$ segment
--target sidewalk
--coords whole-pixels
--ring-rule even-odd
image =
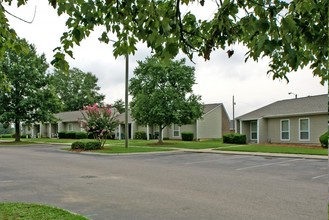
[[[298,158],[315,159],[328,160],[328,156],[317,155],[299,154],[292,154],[272,153],[268,153],[256,152],[252,152],[232,151],[224,151],[208,149],[202,149],[198,150],[192,149],[180,149],[184,152],[204,153],[223,154],[242,155],[264,156],[275,157],[281,157]]]

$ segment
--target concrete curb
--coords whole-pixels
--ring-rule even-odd
[[[136,155],[167,154],[178,152],[199,153],[203,153],[220,154],[241,155],[261,156],[276,157],[296,158],[315,159],[328,160],[328,156],[315,155],[299,154],[289,154],[271,153],[253,152],[231,151],[224,151],[208,149],[194,150],[196,149],[177,149],[176,147],[176,149],[169,151],[148,152],[126,153],[118,153],[108,154],[104,153],[86,152],[75,152],[59,149],[58,150],[63,152],[77,154],[89,155],[110,156],[123,156]]]
[[[186,152],[205,153],[222,154],[241,155],[263,156],[276,157],[283,157],[294,158],[298,158],[315,159],[328,160],[328,156],[317,155],[299,154],[292,154],[272,153],[268,153],[256,152],[252,152],[232,151],[224,151],[208,149],[200,150],[185,149],[182,151]]]

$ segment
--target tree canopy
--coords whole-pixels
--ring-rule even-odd
[[[53,62],[57,67],[68,68],[65,58],[65,53],[73,57],[72,46],[77,45],[93,31],[96,26],[104,26],[104,31],[99,38],[103,41],[109,42],[108,34],[115,34],[117,38],[114,51],[115,56],[134,53],[138,42],[145,42],[157,55],[167,58],[174,58],[180,50],[186,54],[192,59],[194,54],[201,56],[206,60],[210,59],[211,52],[220,48],[227,51],[229,58],[234,54],[234,49],[229,46],[239,42],[249,49],[246,55],[246,60],[250,58],[257,61],[264,56],[268,57],[270,61],[268,73],[272,74],[273,78],[284,78],[288,80],[286,74],[309,65],[314,75],[320,77],[323,85],[328,79],[328,1],[322,0],[222,0],[207,1],[203,0],[131,0],[113,1],[105,0],[83,1],[69,1],[49,0],[49,4],[56,9],[59,15],[66,14],[68,18],[66,24],[68,29],[61,38],[61,44],[56,50]],[[0,2],[0,21],[2,25],[2,31],[0,55],[9,47],[15,46],[12,40],[16,33],[9,27],[4,8]],[[214,12],[209,14],[208,19],[201,19],[188,8],[193,4],[201,10],[209,4],[214,4]],[[24,5],[28,0],[18,0],[17,5]],[[4,0],[3,2],[11,4],[13,0]]]
[[[131,110],[131,114],[138,124],[151,126],[155,125],[159,127],[159,141],[162,142],[162,130],[167,126],[174,124],[182,125],[191,123],[201,117],[203,110],[202,104],[200,103],[201,97],[193,94],[192,87],[195,83],[194,68],[185,65],[185,60],[164,62],[154,57],[148,58],[143,62],[141,61],[138,62],[139,66],[134,70],[134,76],[130,81],[129,92],[133,97],[130,104]]]
[[[102,103],[105,97],[105,95],[99,93],[100,88],[97,84],[98,80],[96,76],[90,72],[86,73],[77,68],[72,68],[74,69],[70,69],[68,73],[64,73],[64,72],[60,70],[56,70],[50,74],[50,82],[54,87],[56,92],[60,99],[62,103],[62,111],[72,111],[81,110],[84,106],[91,105],[95,103]]]
[[[117,99],[119,100],[116,100],[112,106],[112,107],[116,109],[120,114],[125,112],[125,104],[123,100],[121,99]]]
[[[55,119],[52,113],[58,111],[59,105],[59,101],[52,86],[48,84],[49,79],[46,73],[48,66],[44,55],[37,55],[34,45],[30,45],[24,40],[20,40],[22,45],[29,49],[28,53],[18,53],[14,50],[9,50],[4,54],[4,58],[0,62],[0,74],[5,74],[7,77],[8,89],[0,91],[0,123],[7,125],[11,123],[15,124],[16,141],[20,141],[20,122],[24,122],[26,124],[30,124],[36,122],[49,122]]]

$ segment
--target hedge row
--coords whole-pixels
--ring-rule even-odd
[[[15,134],[2,134],[1,133],[0,138],[14,138],[15,136]]]
[[[1,133],[0,138],[15,138],[15,134],[2,134]],[[31,135],[29,134],[24,134],[20,135],[20,138],[31,138]]]
[[[88,136],[86,132],[58,132],[58,138],[61,139],[87,139],[88,137]],[[91,139],[94,137],[90,138]]]
[[[96,150],[101,149],[101,144],[102,143],[93,141],[87,142],[76,141],[71,144],[71,149],[74,150]]]
[[[193,141],[194,137],[194,136],[193,132],[182,132],[181,135],[183,141]]]
[[[223,141],[224,143],[239,144],[246,144],[246,135],[243,135],[235,133],[231,133],[223,135]]]

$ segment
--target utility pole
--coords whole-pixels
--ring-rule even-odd
[[[128,93],[128,89],[129,71],[129,57],[128,52],[125,56],[126,65],[125,66],[125,148],[128,148],[129,130],[128,125]]]
[[[129,56],[128,51],[125,56],[125,148],[128,148],[129,131],[128,114],[128,89],[129,71]],[[110,39],[109,41],[116,43],[118,41],[112,40]],[[119,135],[121,135],[120,133]]]
[[[235,106],[236,104],[234,98],[234,94],[233,97],[232,103],[233,107],[233,130],[235,133]]]

